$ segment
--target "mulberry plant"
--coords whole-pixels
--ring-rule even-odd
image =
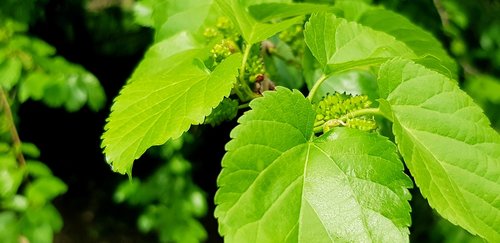
[[[134,161],[151,147],[179,137],[195,125],[208,124],[217,125],[240,115],[227,143],[217,184],[215,216],[219,223],[219,232],[227,242],[408,242],[411,222],[410,188],[416,187],[441,217],[473,234],[491,242],[500,241],[500,137],[481,110],[457,84],[459,67],[433,36],[397,13],[358,1],[335,1],[334,5],[283,1],[203,0],[175,5],[167,18],[161,18],[167,11],[161,10],[165,4],[153,5],[152,27],[158,32],[156,40],[114,102],[102,139],[102,146],[108,162],[115,172],[131,175]],[[184,22],[181,29],[175,24],[184,16],[196,16]]]

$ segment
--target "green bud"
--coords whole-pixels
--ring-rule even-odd
[[[340,126],[344,126],[359,129],[365,131],[371,131],[377,129],[376,123],[373,117],[369,118],[365,117],[348,117],[352,112],[370,107],[372,103],[366,95],[354,96],[345,94],[335,93],[326,95],[321,101],[315,104],[316,116],[316,122],[324,123],[323,130],[327,131],[334,127]]]
[[[230,30],[232,28],[232,24],[229,18],[225,17],[226,16],[222,16],[217,19],[216,27],[220,30],[224,31],[226,30]]]
[[[209,27],[205,29],[203,35],[209,40],[210,40],[218,36],[219,34],[220,36],[220,32],[215,28]]]
[[[222,39],[220,43],[215,44],[211,51],[210,51],[214,60],[215,63],[219,63],[226,58],[232,54],[238,51],[238,48],[236,44],[231,40],[226,39]]]

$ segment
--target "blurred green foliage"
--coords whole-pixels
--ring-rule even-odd
[[[0,27],[0,85],[5,91],[17,96],[17,100],[22,103],[29,99],[41,101],[51,107],[64,107],[69,111],[74,111],[79,110],[85,103],[94,111],[100,110],[105,102],[105,96],[104,91],[95,76],[88,72],[82,67],[78,65],[70,63],[63,58],[55,55],[56,51],[54,48],[41,40],[30,36],[26,34],[28,25],[11,19],[1,18]]]
[[[96,77],[77,64],[70,63],[60,56],[56,56],[56,49],[45,42],[28,34],[29,25],[45,12],[37,8],[42,6],[46,1],[33,0],[29,1],[14,1],[8,0],[0,2],[0,186],[0,240],[7,243],[14,242],[32,242],[49,243],[54,241],[54,232],[58,232],[62,229],[63,223],[62,217],[52,203],[55,198],[68,190],[67,185],[60,179],[53,175],[49,167],[37,160],[41,153],[35,145],[21,141],[17,132],[17,112],[20,105],[29,100],[41,101],[51,107],[63,107],[70,112],[79,110],[86,104],[94,111],[101,109],[106,101],[104,91]]]
[[[48,243],[53,242],[53,232],[57,232],[62,229],[63,223],[61,216],[51,202],[56,197],[66,192],[67,188],[66,184],[58,178],[54,176],[49,168],[44,164],[36,160],[40,153],[35,145],[27,143],[23,144],[21,149],[24,154],[34,160],[27,160],[25,165],[19,165],[16,159],[15,148],[6,143],[2,140],[0,143],[0,239],[4,242],[20,242],[22,238],[32,242]]]
[[[207,233],[201,223],[197,220],[207,214],[207,205],[205,193],[194,184],[190,176],[191,167],[191,163],[183,158],[179,151],[185,142],[187,135],[175,140],[172,140],[157,148],[152,152],[166,162],[155,170],[153,174],[143,180],[136,178],[123,182],[117,189],[114,195],[115,201],[119,203],[126,203],[132,206],[144,209],[139,217],[137,223],[139,230],[145,233],[153,231],[157,233],[161,242],[199,242],[207,238]]]

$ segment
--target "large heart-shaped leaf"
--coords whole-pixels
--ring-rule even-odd
[[[223,169],[218,179],[219,188],[215,199],[217,206],[215,213],[220,223],[220,232],[227,242],[310,242],[341,241],[364,242],[370,241],[385,242],[401,242],[408,241],[408,227],[410,223],[410,208],[408,202],[410,195],[407,189],[413,184],[402,171],[403,166],[396,153],[395,145],[379,135],[346,128],[335,129],[330,133],[317,138],[313,134],[315,114],[310,103],[300,92],[278,87],[276,92],[266,92],[263,98],[256,98],[250,105],[252,109],[239,119],[240,124],[231,133],[232,140],[226,146],[228,151],[222,160]]]
[[[202,61],[195,58],[203,56],[204,50],[187,50],[163,59],[161,63],[149,62],[146,57],[143,62],[149,64],[151,72],[147,72],[148,65],[140,65],[140,72],[132,76],[132,80],[125,86],[116,99],[112,107],[112,111],[107,123],[102,145],[108,162],[116,172],[130,174],[134,160],[141,156],[150,146],[164,144],[169,138],[177,138],[193,124],[201,124],[205,116],[209,115],[211,111],[224,97],[229,95],[237,74],[242,58],[240,54],[236,54],[229,57],[216,67],[213,72],[209,72],[203,65]]]
[[[398,145],[407,165],[423,195],[427,198],[431,206],[452,223],[457,224],[474,234],[478,234],[492,242],[500,241],[500,135],[489,126],[489,121],[472,99],[459,89],[456,82],[439,73],[407,60],[395,59],[382,65],[379,75],[379,88],[386,115],[393,118],[393,129]]]

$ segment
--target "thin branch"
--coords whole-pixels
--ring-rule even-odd
[[[249,103],[245,103],[240,105],[239,104],[238,109],[244,109],[249,108]]]
[[[315,94],[321,85],[328,77],[328,76],[323,74],[315,83],[308,95],[307,98],[307,100],[308,98],[311,102]]]
[[[26,163],[25,159],[22,153],[21,146],[22,144],[15,125],[13,118],[12,111],[8,102],[6,92],[2,89],[4,88],[0,88],[0,102],[5,113],[12,139],[15,153],[20,166],[24,167]]]
[[[379,108],[365,108],[367,109],[362,109],[350,112],[345,115],[338,118],[338,120],[345,121],[350,118],[353,118],[366,115],[375,115],[384,116],[384,115]]]
[[[434,5],[437,11],[439,16],[440,16],[441,22],[444,28],[446,28],[448,27],[450,23],[449,21],[449,17],[448,13],[444,7],[441,1],[442,0],[433,0]]]
[[[385,117],[384,115],[379,108],[367,108],[365,109],[357,110],[346,114],[338,118],[329,120],[325,122],[326,121],[319,121],[315,122],[314,127],[314,133],[318,133],[322,132],[325,126],[336,126],[340,125],[344,126],[346,125],[345,123],[348,119],[367,115],[376,115]],[[337,125],[332,125],[335,124]]]
[[[248,44],[245,47],[244,53],[243,54],[243,58],[240,69],[240,73],[236,83],[234,85],[234,90],[238,96],[240,100],[244,102],[252,99],[258,97],[258,95],[253,92],[250,88],[245,79],[245,73],[246,65],[248,58],[249,57],[252,45]]]
[[[246,44],[245,49],[243,54],[243,58],[241,66],[240,71],[239,79],[241,83],[243,83],[245,82],[244,78],[245,68],[246,70],[246,65],[250,52],[252,45],[248,44]]]

